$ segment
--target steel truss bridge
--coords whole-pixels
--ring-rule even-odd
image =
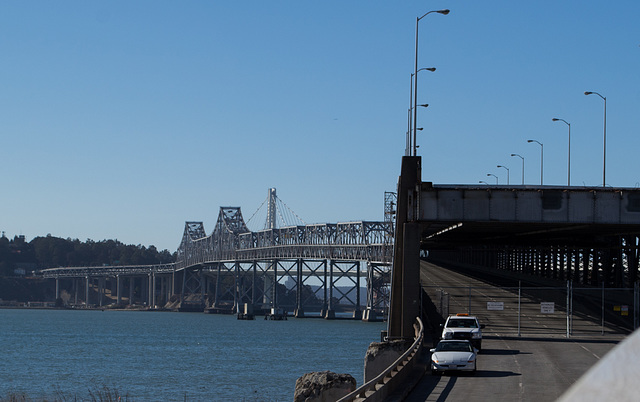
[[[240,207],[221,207],[214,230],[210,235],[206,234],[203,222],[186,222],[181,242],[177,250],[177,261],[172,264],[145,266],[72,267],[46,269],[39,272],[43,277],[56,279],[56,300],[64,294],[66,303],[103,306],[107,295],[119,305],[140,303],[156,308],[227,313],[243,312],[247,309],[261,311],[280,309],[293,312],[297,317],[316,315],[328,318],[339,316],[372,320],[382,318],[388,309],[390,288],[390,271],[393,249],[393,193],[385,194],[385,221],[362,221],[275,227],[275,189],[270,189],[267,223],[270,228],[254,232],[247,229]]]

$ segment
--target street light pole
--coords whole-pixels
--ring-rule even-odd
[[[516,156],[522,159],[522,185],[524,185],[524,180],[525,174],[524,175],[525,168],[525,164],[524,166],[525,158],[518,154],[511,154],[512,157]]]
[[[529,140],[526,142],[530,143],[534,142],[540,145],[541,147],[541,172],[540,177],[541,177],[540,181],[541,187],[543,184],[543,144],[540,142],[536,140]]]
[[[411,136],[413,129],[412,112],[413,108],[413,90],[414,82],[413,84],[414,77],[414,73],[411,73],[410,92],[410,105],[408,111],[408,128],[406,136],[407,136],[406,141],[405,156],[411,156],[411,150],[413,147],[411,140]],[[435,67],[429,67],[427,68],[422,68],[416,71],[419,72],[424,70],[428,71],[433,72],[437,71]],[[422,104],[418,106],[423,106]]]
[[[570,169],[571,141],[571,137],[570,135],[571,131],[571,127],[570,123],[569,123],[563,119],[556,118],[552,118],[552,121],[561,121],[568,125],[568,173],[568,177],[567,186],[570,186]]]
[[[598,93],[597,92],[585,91],[584,94],[586,95],[595,94],[601,97],[604,101],[604,124],[603,145],[603,187],[605,187],[606,183],[606,97],[605,97]]]
[[[436,10],[430,11],[426,13],[422,16],[416,19],[416,25],[415,48],[415,55],[414,78],[413,105],[417,105],[417,83],[418,79],[417,75],[418,69],[418,30],[419,22],[421,19],[434,12],[445,15],[449,14],[450,10],[446,9],[441,10]],[[413,143],[414,147],[413,152],[413,156],[416,156],[417,152],[416,143],[417,112],[417,108],[414,107],[413,114]]]
[[[487,174],[487,176],[491,176],[495,177],[496,181],[496,184],[499,184],[498,180],[498,176],[494,174]]]
[[[509,168],[505,166],[501,165],[497,165],[498,168],[505,168],[507,171],[507,185],[511,184],[510,183],[509,172]]]

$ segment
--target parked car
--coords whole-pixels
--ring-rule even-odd
[[[481,350],[482,337],[482,333],[481,329],[484,328],[484,325],[480,325],[476,317],[461,313],[461,314],[452,315],[448,317],[443,327],[441,339],[446,340],[456,339],[463,340],[469,340],[476,349]]]
[[[476,359],[477,355],[477,351],[468,340],[442,340],[437,344],[436,348],[430,349],[431,354],[431,366],[432,374],[435,374],[446,371],[467,371],[475,373],[477,369]]]

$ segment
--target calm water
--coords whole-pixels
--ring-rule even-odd
[[[233,316],[196,313],[101,311],[35,310],[1,309],[0,318],[0,398],[11,392],[23,392],[33,399],[52,397],[59,391],[68,398],[88,398],[89,391],[106,386],[139,401],[292,401],[296,378],[307,372],[329,370],[339,373],[349,373],[362,384],[364,355],[370,342],[378,340],[386,324],[355,321],[328,321],[320,319],[290,319],[286,321],[266,321],[259,317],[254,321],[240,321]]]

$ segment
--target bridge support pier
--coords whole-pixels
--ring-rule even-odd
[[[120,275],[116,275],[116,291],[117,297],[116,301],[117,305],[120,305],[122,302],[121,294],[121,290],[122,286],[121,279]]]
[[[134,297],[135,283],[135,279],[134,277],[130,277],[129,280],[129,305],[133,305],[135,302]]]
[[[89,300],[89,296],[90,280],[89,276],[86,276],[85,279],[85,307],[89,307],[90,303]]]
[[[420,237],[420,227],[418,223],[419,200],[421,188],[420,157],[413,157],[405,156],[402,160],[402,167],[398,187],[397,220],[392,278],[391,298],[389,316],[389,339],[413,339],[414,335],[413,323],[420,313],[419,293],[420,285],[419,267]]]

